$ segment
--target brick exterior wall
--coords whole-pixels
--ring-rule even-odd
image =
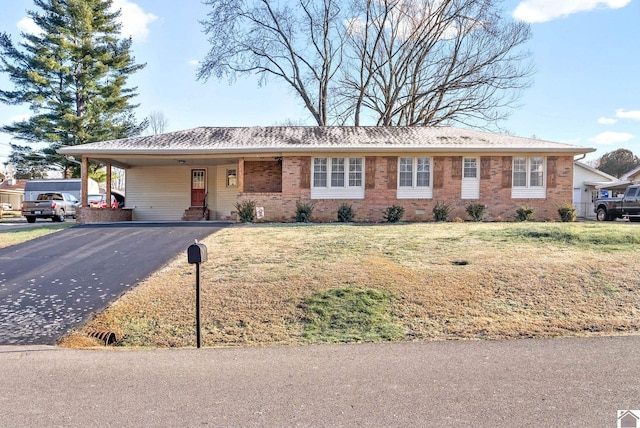
[[[116,209],[108,208],[100,209],[85,207],[77,207],[76,212],[76,223],[90,223],[113,222],[132,221],[132,210],[128,209]]]
[[[282,163],[277,161],[244,161],[244,189],[245,193],[280,193],[282,190]]]
[[[381,222],[386,208],[395,204],[405,208],[404,221],[433,221],[433,208],[438,202],[451,205],[450,219],[468,219],[465,208],[470,203],[486,204],[485,221],[512,221],[518,208],[525,206],[533,208],[535,220],[560,220],[557,210],[560,205],[573,202],[573,156],[546,156],[546,199],[511,199],[511,167],[510,156],[480,156],[480,196],[478,200],[461,199],[462,176],[461,171],[461,156],[433,156],[433,199],[397,199],[397,156],[369,156],[365,158],[365,199],[334,199],[310,200],[311,157],[301,156],[284,157],[281,166],[281,192],[250,192],[247,187],[239,196],[239,200],[252,200],[265,209],[264,221],[294,221],[297,201],[314,203],[312,220],[318,222],[337,222],[337,210],[344,202],[351,205],[355,215],[354,222]],[[260,180],[271,180],[271,184],[261,186],[266,189],[278,181],[271,178],[275,171],[274,162],[245,162],[245,182],[256,182]],[[272,164],[268,165],[250,165],[254,164]],[[256,177],[249,176],[256,173]]]

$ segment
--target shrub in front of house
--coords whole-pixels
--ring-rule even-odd
[[[437,202],[432,211],[434,216],[434,221],[439,222],[443,222],[448,221],[449,214],[451,210],[451,206],[447,204],[441,202]]]
[[[247,201],[238,202],[234,204],[238,214],[239,220],[243,223],[251,223],[255,220],[256,210],[255,212],[256,206],[256,202],[251,200],[245,200]]]
[[[305,223],[310,222],[312,214],[314,207],[313,203],[309,202],[307,203],[301,203],[300,201],[296,201],[296,209],[295,222],[303,222]]]
[[[384,220],[388,222],[393,223],[399,222],[402,218],[405,210],[402,206],[394,205],[386,208],[385,212],[383,216]]]
[[[516,213],[515,220],[519,222],[530,221],[534,220],[534,209],[530,207],[524,206],[522,206],[516,210]]]
[[[466,206],[466,211],[473,221],[478,222],[482,221],[484,217],[484,212],[486,208],[486,205],[478,203],[471,203]]]
[[[576,211],[572,204],[567,203],[563,203],[558,209],[558,213],[562,222],[572,222],[576,221],[577,215],[576,216]]]
[[[337,218],[339,222],[352,222],[353,220],[354,215],[352,206],[348,204],[344,203],[342,204],[341,204],[337,212]]]

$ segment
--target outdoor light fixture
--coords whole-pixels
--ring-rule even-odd
[[[178,160],[178,163],[181,165],[183,165],[187,162],[184,160]]]

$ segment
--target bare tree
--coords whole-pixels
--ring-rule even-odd
[[[291,3],[265,0],[204,0],[212,8],[207,20],[202,22],[212,47],[198,72],[198,78],[206,80],[212,75],[218,78],[225,76],[232,80],[239,74],[260,74],[262,84],[272,75],[286,82],[300,98],[319,126],[325,126],[328,120],[328,96],[331,82],[340,66],[345,34],[340,16],[341,11],[338,0],[299,0]]]
[[[351,67],[344,67],[345,96],[353,101],[350,105],[355,124],[359,124],[364,112],[379,125],[434,125],[454,122],[475,126],[494,124],[509,113],[504,107],[514,106],[521,90],[529,86],[532,68],[528,60],[529,52],[518,50],[530,37],[530,29],[525,23],[504,21],[495,0],[369,0],[354,3],[362,8],[350,25]]]
[[[212,75],[234,77],[238,73],[258,73],[265,83],[267,76],[275,76],[287,82],[300,97],[318,124],[430,125],[458,123],[479,127],[494,125],[509,114],[523,90],[529,86],[533,70],[529,61],[530,53],[521,48],[531,36],[529,25],[503,18],[499,0],[300,0],[291,6],[276,6],[284,3],[273,0],[257,0],[241,2],[230,0],[205,0],[213,8],[204,24],[212,47],[197,76],[206,80]]]
[[[158,111],[152,111],[149,115],[147,119],[149,124],[149,128],[152,135],[156,135],[164,133],[168,124],[168,120],[162,112]]]

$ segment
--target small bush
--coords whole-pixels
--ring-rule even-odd
[[[310,202],[306,203],[302,203],[296,200],[296,209],[295,222],[303,222],[305,223],[310,222],[312,213],[314,208],[314,204]]]
[[[244,223],[252,223],[255,219],[255,215],[256,202],[251,200],[245,200],[247,201],[238,202],[234,204],[238,214],[239,220]]]
[[[534,220],[534,209],[526,206],[522,206],[516,210],[516,215],[515,220],[519,222],[530,221]]]
[[[387,222],[394,223],[399,222],[402,218],[404,214],[404,208],[398,205],[394,205],[386,209],[383,217]]]
[[[466,206],[466,211],[473,221],[479,222],[483,220],[484,214],[485,208],[486,210],[486,205],[478,203],[471,203]]]
[[[577,214],[576,216],[576,211],[572,204],[566,203],[561,205],[558,209],[558,211],[560,218],[562,222],[573,222],[576,220]]]
[[[437,222],[443,222],[448,220],[448,218],[451,208],[451,206],[447,204],[441,202],[437,202],[432,211],[434,216],[434,220]]]
[[[353,211],[352,206],[345,203],[343,203],[339,208],[337,214],[337,218],[339,222],[352,222],[353,220],[354,215]]]

